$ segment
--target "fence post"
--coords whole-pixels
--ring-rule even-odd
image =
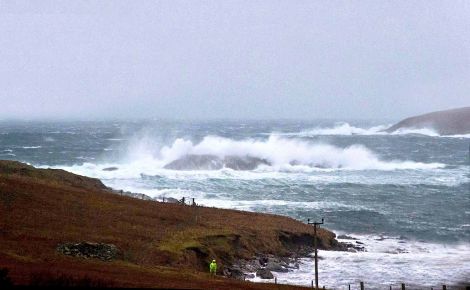
[[[274,281],[276,285],[277,283],[277,277],[273,278],[276,280]]]
[[[446,290],[446,285],[443,285],[443,290]]]
[[[313,285],[313,280],[311,280],[311,288],[315,287]]]
[[[363,290],[364,290],[364,282],[360,282],[360,289]]]
[[[405,288],[405,283],[402,283],[401,285],[401,289],[404,290],[405,290],[406,286]]]
[[[390,285],[389,289],[392,290],[392,285]]]
[[[351,286],[352,285],[348,284],[348,290],[351,290]]]

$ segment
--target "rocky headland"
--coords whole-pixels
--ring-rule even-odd
[[[410,117],[403,120],[385,130],[386,132],[391,133],[401,129],[431,129],[442,135],[457,135],[470,134],[470,107],[466,107],[462,108],[433,112],[417,116]]]

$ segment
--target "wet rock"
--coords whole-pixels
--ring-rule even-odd
[[[256,276],[261,278],[262,279],[273,279],[274,277],[272,273],[268,270],[264,268],[262,269],[258,269],[256,272]]]
[[[356,238],[346,235],[340,235],[336,238],[338,239],[342,239],[355,240]]]
[[[78,257],[89,258],[93,258],[98,259],[104,261],[110,261],[116,258],[118,253],[118,249],[115,245],[111,244],[84,242],[80,243],[69,243],[59,244],[56,249],[60,253],[71,256]]]
[[[288,269],[284,268],[281,264],[273,261],[269,261],[266,265],[266,269],[273,272],[288,272]]]
[[[268,257],[260,257],[259,260],[258,260],[261,266],[265,266],[268,262],[269,261]]]
[[[256,260],[251,260],[243,262],[243,263],[242,267],[248,272],[255,272],[262,267],[258,259],[254,259]]]
[[[221,157],[214,155],[207,154],[197,155],[193,154],[189,154],[180,158],[169,163],[164,166],[165,169],[180,170],[219,170],[223,168],[229,168],[235,170],[252,170],[256,168],[260,165],[270,165],[270,163],[266,160],[254,157],[246,156],[229,156]]]
[[[234,267],[225,267],[223,270],[223,275],[226,277],[243,280],[245,276],[245,275],[241,269],[236,266],[232,266]]]

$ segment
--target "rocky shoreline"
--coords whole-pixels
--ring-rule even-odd
[[[284,273],[295,270],[299,268],[299,262],[301,258],[309,258],[314,251],[313,245],[308,245],[304,242],[296,245],[291,245],[290,253],[286,256],[279,256],[272,254],[265,255],[261,254],[249,259],[237,259],[232,265],[223,267],[221,274],[228,278],[232,278],[241,280],[252,279],[256,277],[263,279],[274,279],[273,272]],[[170,197],[165,197],[160,200],[141,193],[135,193],[128,191],[119,190],[108,187],[108,190],[113,193],[139,199],[170,203],[183,204],[188,205],[184,199],[180,200]],[[355,252],[366,251],[360,242],[356,241],[356,243],[350,242],[339,242],[335,239],[333,245],[327,250]],[[357,240],[353,237],[343,235],[338,237],[339,239]],[[326,250],[320,243],[319,249]],[[189,205],[197,205],[189,203]]]
[[[277,256],[272,254],[264,255],[260,255],[248,260],[240,259],[230,267],[223,268],[223,275],[230,278],[241,279],[243,280],[248,279],[252,279],[256,277],[263,279],[274,279],[273,272],[280,273],[287,273],[291,271],[299,269],[300,259],[305,258],[311,258],[314,248],[306,246],[299,250],[292,252],[291,256]],[[364,247],[359,244],[338,242],[338,244],[331,250],[336,251],[346,251],[351,252],[366,251]]]

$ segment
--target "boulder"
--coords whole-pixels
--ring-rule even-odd
[[[284,268],[281,264],[281,263],[276,262],[272,261],[269,261],[266,265],[266,269],[273,272],[288,272],[288,269]]]
[[[262,279],[274,279],[274,277],[272,273],[268,269],[264,268],[262,269],[258,269],[256,272],[256,276],[261,278]]]
[[[252,170],[256,168],[260,165],[271,165],[267,160],[255,157],[247,156],[229,156],[221,157],[214,155],[206,154],[198,155],[192,154],[188,154],[165,165],[164,168],[174,170],[219,170],[223,168],[229,168],[235,170]]]
[[[243,280],[245,276],[245,275],[241,269],[235,266],[231,267],[224,267],[223,271],[223,275],[226,277]]]
[[[260,257],[259,259],[259,263],[261,266],[265,266],[268,262],[269,261],[268,257]]]

